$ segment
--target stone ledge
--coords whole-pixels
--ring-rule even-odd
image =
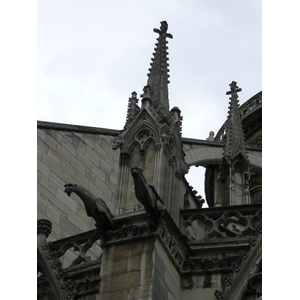
[[[48,129],[64,131],[70,131],[82,133],[97,134],[112,136],[118,136],[123,130],[110,129],[104,128],[86,126],[66,124],[62,123],[58,123],[42,121],[37,121],[37,128],[42,129]],[[219,141],[209,141],[200,139],[188,138],[182,137],[182,144],[202,145],[220,147],[224,147],[224,143]],[[256,151],[262,151],[262,149],[254,146],[246,145],[246,149]]]
[[[37,121],[37,128],[42,129],[51,129],[63,131],[70,131],[83,133],[98,134],[117,136],[120,134],[120,130],[109,129],[103,128],[84,126],[78,125],[74,125],[59,123],[48,122],[42,121]]]

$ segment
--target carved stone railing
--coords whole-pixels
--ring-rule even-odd
[[[220,207],[183,210],[181,213],[182,220],[181,227],[181,231],[186,237],[187,242],[191,249],[187,258],[183,266],[182,289],[194,289],[196,284],[193,275],[210,274],[221,274],[221,285],[222,289],[215,291],[214,295],[217,300],[230,300],[234,293],[244,293],[239,284],[239,279],[247,280],[247,275],[249,271],[259,260],[259,256],[261,252],[262,220],[262,208],[261,204],[252,204],[250,205],[244,205]],[[259,290],[249,286],[245,293],[261,295]]]
[[[248,114],[249,114],[258,108],[262,106],[262,92],[260,92],[258,93],[252,97],[242,105],[241,105],[239,109],[242,121]],[[224,141],[225,139],[227,128],[228,127],[227,122],[228,124],[227,119],[216,135],[214,139],[214,141]]]
[[[100,245],[100,238],[99,233],[95,230],[91,230],[86,232],[76,235],[58,240],[54,242],[49,242],[48,244],[49,250],[53,252],[58,259],[62,259],[65,255],[68,250],[73,250],[73,258],[69,266],[66,266],[63,268],[67,269],[71,267],[77,266],[84,263],[89,263],[93,261],[101,261],[101,257],[100,252],[98,257],[96,257],[88,251],[92,248],[96,246],[96,243]],[[94,259],[93,260],[92,256],[93,255]]]
[[[233,206],[209,208],[182,211],[181,214],[183,220],[181,227],[181,231],[187,238],[190,245],[207,243],[211,243],[214,241],[238,239],[248,236],[257,236],[259,231],[261,230],[262,217],[261,204],[256,204],[254,205],[247,205]]]
[[[58,299],[77,299],[86,295],[96,294],[99,292],[100,280],[101,254],[93,260],[88,252],[93,247],[95,247],[95,243],[99,241],[99,234],[95,229],[87,232],[53,242],[49,242],[42,246],[38,246],[38,267],[39,271],[38,278],[38,299],[53,299],[52,293],[56,292],[55,297],[61,297]],[[73,249],[73,257],[69,266],[63,267],[62,259],[66,256],[67,251]],[[57,290],[54,292],[53,284]]]
[[[250,99],[240,106],[240,110],[242,119],[247,115],[253,111],[257,108],[262,106],[262,92],[260,92],[258,93],[252,97]]]
[[[253,260],[261,243],[262,218],[261,209],[261,204],[245,205],[195,209],[181,210],[182,221],[180,231],[166,210],[163,216],[155,224],[143,209],[116,217],[114,221],[116,228],[107,232],[101,241],[101,247],[108,247],[116,245],[154,237],[158,239],[177,270],[182,277],[181,284],[182,289],[193,289],[194,283],[194,276],[206,276],[206,274],[222,274],[222,289],[215,292],[216,299],[225,299],[235,289],[234,282],[242,274],[241,270],[248,266],[249,257]],[[53,295],[58,299],[77,299],[89,295],[96,298],[100,287],[100,279],[101,255],[92,261],[88,252],[99,239],[99,233],[95,230],[84,233],[38,246],[38,266],[41,274],[38,278],[38,299],[54,299]],[[63,267],[61,261],[69,249],[73,249],[74,255],[68,267]],[[227,255],[219,255],[225,251]]]
[[[215,290],[214,294],[217,300],[245,299],[259,299],[262,295],[261,282],[262,280],[261,276],[262,252],[262,238],[260,233],[257,239],[251,241],[250,245],[250,249],[248,252],[244,252],[242,258],[238,264],[234,264],[231,266],[232,272],[222,276],[222,284],[223,288],[221,292],[221,290]],[[253,275],[249,277],[249,275],[254,271]],[[235,296],[240,295],[239,298]]]

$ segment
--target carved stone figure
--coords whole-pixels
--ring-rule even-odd
[[[76,194],[80,197],[83,202],[88,216],[93,218],[96,222],[96,226],[100,229],[105,230],[112,230],[115,226],[113,222],[113,216],[105,203],[101,198],[97,198],[84,188],[75,184],[70,183],[65,185],[65,192],[70,196],[72,192]]]
[[[164,208],[164,204],[163,202],[157,193],[154,187],[148,183],[146,179],[142,173],[143,169],[136,167],[135,167],[131,169],[131,173],[133,177],[134,181],[135,189],[135,194],[137,198],[144,206],[145,210],[149,213],[151,218],[155,221],[157,221],[161,216],[162,218]]]
[[[115,138],[112,142],[112,149],[115,150],[116,150],[121,147],[124,141],[122,138],[119,137]]]

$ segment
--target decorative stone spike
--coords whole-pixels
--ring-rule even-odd
[[[137,97],[137,93],[134,91],[133,93],[132,91],[132,96],[128,101],[128,106],[126,122],[124,128],[124,130],[128,129],[128,128],[133,121],[134,121],[140,110],[140,107],[137,105],[138,101]]]
[[[168,25],[166,21],[162,21],[160,29],[153,28],[153,31],[159,34],[155,47],[153,55],[151,59],[150,67],[148,77],[147,85],[151,87],[152,94],[151,95],[151,105],[155,115],[158,111],[160,116],[160,120],[165,120],[169,111],[168,87],[169,79],[168,58],[167,45],[167,38],[172,38],[173,36],[169,33],[167,33]]]
[[[43,246],[47,243],[47,239],[51,232],[52,227],[52,223],[49,220],[43,219],[37,221],[37,244],[41,246]]]
[[[226,95],[231,95],[230,99],[228,115],[228,125],[225,143],[224,151],[224,155],[226,159],[230,161],[239,153],[241,153],[247,161],[247,156],[245,146],[245,142],[241,119],[240,116],[239,109],[238,92],[242,91],[242,89],[238,87],[236,82],[232,81],[230,85],[230,91],[226,92]]]

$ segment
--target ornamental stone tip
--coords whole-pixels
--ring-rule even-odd
[[[151,97],[151,93],[152,93],[150,85],[145,85],[147,86],[144,86],[143,90],[143,94],[141,94],[141,97],[144,99],[150,99]]]
[[[206,140],[210,141],[214,141],[214,131],[210,131],[209,134],[209,136]]]
[[[226,92],[226,95],[228,95],[242,91],[242,89],[237,86],[237,82],[233,81],[229,84],[230,88],[230,91]]]
[[[174,112],[177,111],[180,115],[181,111],[179,108],[179,107],[175,106],[170,110]]]
[[[161,24],[160,29],[155,28],[152,30],[160,35],[164,35],[169,38],[173,38],[172,34],[168,33],[167,34],[168,27],[168,23],[166,21],[162,21],[160,22]]]
[[[43,233],[44,234],[48,237],[51,232],[52,226],[52,225],[51,221],[45,219],[41,219],[37,221],[37,234]]]
[[[165,21],[161,21],[161,25],[160,29],[161,31],[165,31],[165,33],[168,29],[168,23]]]
[[[47,239],[51,232],[52,227],[52,223],[48,220],[44,219],[41,219],[37,221],[37,244],[41,246],[43,246],[47,243]]]

